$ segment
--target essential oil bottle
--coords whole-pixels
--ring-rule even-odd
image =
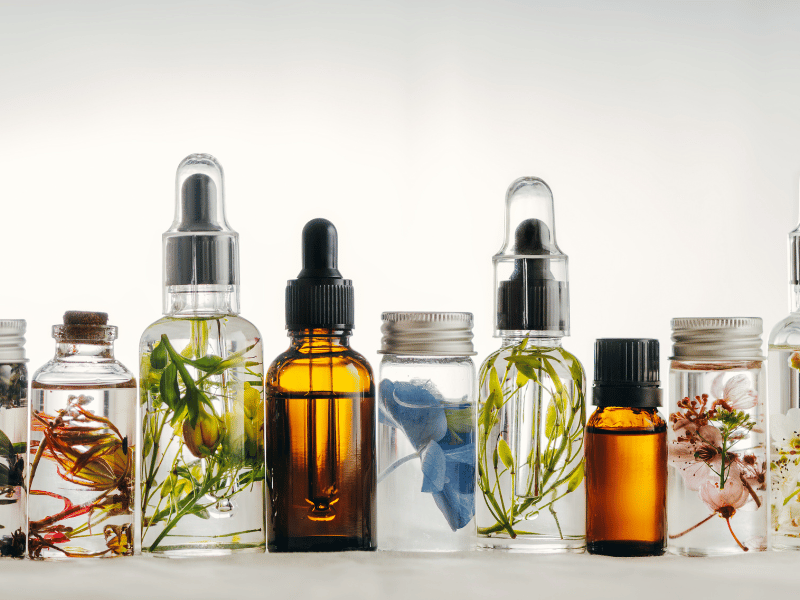
[[[27,495],[26,482],[28,411],[28,380],[24,345],[25,341],[26,321],[21,319],[0,320],[0,557],[21,558],[25,556],[26,542],[26,515]]]
[[[71,311],[64,314],[63,324],[53,326],[56,348],[55,357],[34,373],[31,388],[28,518],[28,553],[31,558],[53,559],[133,555],[134,550],[134,486],[136,458],[136,378],[114,355],[114,341],[117,336],[117,327],[109,325],[107,313]]]
[[[663,554],[666,546],[667,424],[657,411],[662,402],[659,375],[659,342],[654,339],[597,339],[595,346],[595,378],[593,393],[594,404],[598,407],[589,420],[586,428],[585,445],[587,506],[586,539],[588,553],[615,556],[651,556]]]
[[[569,312],[567,258],[556,244],[552,193],[543,180],[526,176],[511,184],[506,196],[506,228],[504,245],[493,259],[495,270],[495,337],[502,337],[501,348],[489,356],[480,368],[480,401],[478,411],[478,485],[483,499],[477,501],[478,547],[517,551],[546,552],[581,552],[585,547],[585,508],[583,442],[585,422],[584,371],[578,359],[562,347],[562,338],[569,333]]]
[[[140,341],[140,390],[142,409],[142,462],[140,467],[142,552],[171,556],[204,556],[263,550],[265,545],[265,497],[263,371],[261,335],[253,324],[239,316],[239,269],[238,234],[228,225],[225,215],[222,168],[213,156],[195,153],[182,161],[177,170],[175,221],[163,237],[164,316],[145,330]]]
[[[774,326],[769,337],[768,348],[768,374],[771,481],[770,489],[771,517],[770,533],[772,550],[800,550],[800,487],[796,484],[800,478],[800,462],[797,458],[797,453],[800,448],[800,225],[789,234],[790,262],[790,314]]]
[[[286,320],[291,342],[290,348],[276,358],[267,372],[267,461],[271,482],[271,501],[268,546],[270,551],[317,551],[372,550],[376,549],[376,486],[375,397],[372,371],[366,359],[350,348],[349,339],[354,325],[353,288],[351,281],[344,279],[337,268],[337,232],[332,223],[324,219],[314,219],[306,224],[302,233],[303,267],[297,279],[289,281],[286,290]]]

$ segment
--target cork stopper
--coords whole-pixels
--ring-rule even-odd
[[[108,325],[108,314],[104,312],[76,311],[66,311],[63,317],[63,325],[54,325],[53,330],[53,337],[58,341],[64,343],[100,343],[113,341],[117,336],[117,327]]]

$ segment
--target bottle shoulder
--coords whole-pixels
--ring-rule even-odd
[[[537,346],[529,342],[528,344],[518,344],[514,346],[504,346],[489,355],[482,363],[480,369],[481,374],[488,372],[493,366],[497,368],[504,364],[503,369],[510,363],[527,363],[535,367],[539,366],[543,361],[553,368],[559,376],[566,376],[574,380],[585,382],[586,377],[583,365],[575,355],[560,346]]]
[[[151,346],[165,334],[171,339],[187,339],[191,337],[198,327],[205,328],[209,335],[213,337],[232,337],[250,340],[261,340],[261,334],[255,325],[246,319],[238,315],[216,315],[212,316],[181,317],[165,316],[157,320],[145,329],[140,339],[140,348]]]
[[[768,340],[769,346],[800,346],[800,313],[790,313],[789,315],[777,323],[771,331]]]
[[[135,375],[117,360],[97,361],[62,361],[51,359],[36,371],[31,379],[32,387],[66,386],[79,387],[136,387],[136,380]]]
[[[598,430],[661,432],[666,430],[667,424],[656,408],[607,407],[598,407],[587,422],[587,431]]]
[[[331,353],[301,353],[290,347],[273,361],[267,371],[266,384],[272,392],[301,392],[313,389],[323,391],[337,391],[349,393],[371,393],[373,386],[373,372],[368,360],[352,349]]]

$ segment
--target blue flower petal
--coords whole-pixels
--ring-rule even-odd
[[[421,491],[425,493],[441,492],[445,484],[446,472],[446,462],[445,455],[440,446],[436,442],[431,442],[420,452],[421,466],[424,477]]]
[[[440,441],[447,432],[447,424],[445,412],[439,400],[427,390],[420,386],[405,382],[393,382],[384,378],[380,385],[381,405],[406,434],[415,449],[419,450],[431,441]]]

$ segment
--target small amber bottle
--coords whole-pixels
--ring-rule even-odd
[[[594,404],[598,407],[587,424],[585,442],[587,506],[587,548],[589,553],[616,556],[650,556],[663,554],[666,543],[666,486],[667,472],[666,423],[657,411],[661,401],[661,390],[659,386],[659,345],[656,339],[598,339],[595,346],[595,381],[593,389]]]
[[[272,552],[366,550],[376,550],[376,490],[375,397],[372,371],[366,359],[349,347],[349,340],[354,320],[352,283],[342,278],[337,267],[337,234],[333,224],[323,219],[313,219],[303,229],[303,269],[295,280],[289,282],[286,292],[286,319],[292,346],[272,363],[267,374],[267,460],[270,484],[270,507],[268,511],[268,549]]]

